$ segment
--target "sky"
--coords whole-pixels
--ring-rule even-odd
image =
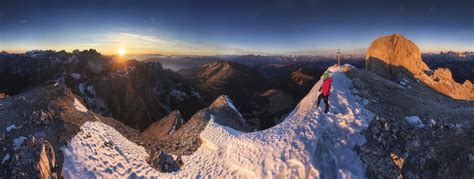
[[[0,50],[17,53],[35,49],[47,49],[71,51],[75,49],[95,49],[104,54],[116,54],[119,48],[123,48],[130,54],[197,55],[264,54],[283,54],[314,53],[339,49],[349,52],[367,48],[373,40],[380,36],[400,33],[418,45],[423,52],[434,52],[450,50],[457,51],[474,51],[474,1],[470,0],[398,0],[284,0],[221,0],[217,1],[201,0],[155,0],[151,1],[99,0],[54,1],[46,0],[1,0],[0,5]]]

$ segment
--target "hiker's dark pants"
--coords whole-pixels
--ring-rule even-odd
[[[321,93],[318,97],[317,102],[317,107],[319,107],[321,99],[322,97],[324,100],[325,105],[325,109],[324,113],[327,113],[329,109],[329,104],[328,99],[329,95],[325,96]]]

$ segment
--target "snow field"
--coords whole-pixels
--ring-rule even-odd
[[[136,144],[128,140],[113,128],[100,122],[86,122],[81,128],[81,132],[76,135],[71,141],[67,147],[61,147],[64,154],[63,175],[67,178],[124,178],[156,175],[157,172],[145,162],[149,156],[143,147]]]

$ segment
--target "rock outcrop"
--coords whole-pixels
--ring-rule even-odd
[[[246,121],[232,102],[229,98],[229,97],[225,95],[220,95],[209,107],[209,108],[212,112],[214,116],[214,120],[218,123],[222,125],[230,127],[240,131],[247,132],[253,131],[253,127]]]
[[[453,78],[450,70],[446,68],[438,68],[430,75],[423,74],[417,77],[418,79],[427,85],[439,92],[443,94],[451,97],[455,99],[461,100],[474,101],[474,86],[471,81],[467,80],[462,84],[455,82]]]
[[[212,118],[221,125],[227,126],[240,131],[249,132],[254,130],[243,118],[239,112],[235,107],[230,99],[225,95],[221,95],[207,108],[202,109],[195,114],[182,126],[175,132],[171,135],[165,147],[164,148],[166,152],[171,153],[177,155],[190,155],[199,148],[202,142],[199,135],[204,129],[208,123]]]
[[[453,80],[451,72],[447,69],[438,69],[433,72],[422,60],[419,48],[411,41],[399,34],[392,34],[394,35],[384,36],[377,39],[370,45],[366,57],[366,62],[365,66],[366,70],[372,71],[377,74],[387,79],[396,80],[400,81],[405,78],[412,77],[419,80],[439,92],[443,94],[459,100],[474,100],[474,87],[470,81],[466,81],[462,84],[457,83]]]
[[[156,152],[152,160],[152,166],[156,168],[161,172],[165,172],[169,173],[170,172],[174,172],[178,171],[183,164],[183,162],[179,156],[175,159],[170,155],[162,151],[161,151],[157,153]]]
[[[200,147],[201,143],[199,136],[209,122],[211,116],[210,109],[206,108],[199,111],[190,118],[184,125],[171,135],[165,147],[165,151],[177,155],[190,155]]]
[[[144,135],[160,140],[165,140],[183,125],[184,121],[179,111],[176,110],[171,112],[166,116],[158,121],[151,124],[143,133]]]
[[[298,70],[291,73],[291,77],[294,82],[299,86],[304,86],[313,85],[316,81],[316,79],[312,76],[308,74],[305,73],[302,68],[298,69]]]
[[[10,163],[10,169],[12,178],[58,178],[57,169],[57,164],[55,153],[53,148],[48,141],[43,139],[32,136],[27,139],[20,147],[19,151],[13,155],[12,160]]]
[[[461,59],[451,60],[447,60],[443,58],[443,53],[442,52],[439,54],[423,54],[422,57],[425,62],[431,69],[444,68],[448,68],[452,72],[453,78],[457,81],[455,82],[461,83],[467,80],[471,80],[471,83],[474,79],[474,53],[468,57]],[[449,53],[449,52],[445,54],[444,55],[448,55]],[[441,56],[441,57],[437,57],[437,56]]]

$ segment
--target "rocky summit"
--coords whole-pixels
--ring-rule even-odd
[[[401,81],[407,78],[413,78],[422,82],[428,86],[443,94],[459,100],[465,100],[474,101],[474,87],[471,81],[467,80],[462,84],[455,82],[449,69],[443,68],[432,70],[423,62],[419,48],[411,41],[399,34],[392,34],[394,35],[384,36],[377,39],[369,46],[368,51],[365,58],[366,62],[365,66],[366,70],[371,71],[385,78],[397,81]]]
[[[372,42],[368,49],[366,56],[366,61],[365,66],[366,70],[372,71],[381,76],[389,79],[394,78],[399,78],[404,77],[402,75],[411,75],[409,74],[419,75],[430,68],[423,62],[421,58],[421,54],[419,48],[411,41],[399,34],[392,34],[394,35],[384,36],[379,38]]]

